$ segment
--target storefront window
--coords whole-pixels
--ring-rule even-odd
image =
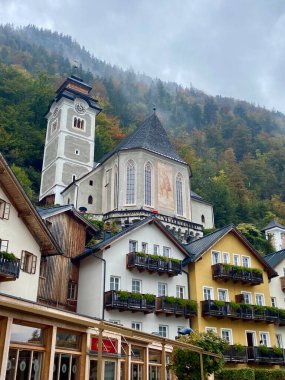
[[[39,328],[27,326],[16,324],[12,324],[11,331],[11,342],[22,343],[26,343],[36,345],[42,345],[43,343],[43,330]]]
[[[31,350],[10,349],[9,354],[6,373],[6,380],[41,380],[41,371],[42,367],[43,353]]]
[[[161,367],[155,366],[149,366],[149,380],[160,380],[161,378]]]
[[[104,380],[114,380],[115,378],[115,364],[117,364],[113,361],[105,361],[104,370]]]
[[[80,335],[69,332],[59,331],[57,332],[56,341],[56,347],[59,348],[78,349],[80,349]]]
[[[89,380],[97,380],[97,361],[95,360],[90,360],[90,371]]]
[[[142,380],[143,378],[143,364],[136,363],[132,363],[131,366],[131,379],[134,380]]]
[[[135,346],[132,346],[131,348],[132,360],[140,361],[144,359],[144,348]]]
[[[57,353],[56,352],[55,357],[53,372],[53,380],[77,380],[79,375],[80,363],[80,358],[78,355],[74,355],[62,353]]]

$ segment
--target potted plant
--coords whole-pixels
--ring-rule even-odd
[[[142,295],[143,299],[146,301],[146,304],[154,304],[156,297],[154,294],[151,294],[147,293]]]
[[[265,308],[264,306],[259,305],[255,305],[253,309],[254,311],[255,316],[259,317],[262,316],[262,317],[264,316]]]
[[[186,304],[186,308],[188,311],[196,313],[198,308],[198,306],[197,301],[193,300],[187,300]]]
[[[2,258],[10,262],[13,262],[17,260],[16,255],[15,257],[14,253],[5,252],[1,251],[0,254],[0,258]]]
[[[273,347],[273,351],[276,355],[281,356],[283,355],[283,348],[275,346]]]
[[[269,354],[270,352],[270,348],[265,345],[260,345],[258,348],[258,352],[263,356],[265,356]]]
[[[124,291],[120,290],[121,291],[116,291],[118,301],[127,301],[129,297],[129,293],[128,291]]]
[[[245,352],[245,349],[243,345],[238,343],[236,344],[234,344],[233,347],[236,352],[240,354]]]

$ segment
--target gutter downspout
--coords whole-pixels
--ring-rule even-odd
[[[105,312],[104,303],[105,288],[106,274],[106,260],[98,256],[93,253],[92,254],[93,257],[98,259],[102,261],[104,266],[103,284],[103,291],[102,308],[102,320],[104,320],[104,310]]]

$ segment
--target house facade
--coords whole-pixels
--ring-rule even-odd
[[[238,363],[252,365],[260,363],[267,364],[278,364],[283,363],[283,352],[274,347],[278,345],[276,339],[275,328],[284,324],[283,311],[273,308],[269,288],[269,280],[273,281],[277,274],[267,262],[250,244],[245,238],[233,225],[229,225],[185,246],[190,256],[184,263],[189,263],[190,297],[198,302],[198,316],[192,320],[192,327],[201,332],[212,330],[220,336],[229,342],[229,348],[225,355],[225,360],[233,365]]]
[[[6,162],[0,153],[0,292],[29,300],[36,301],[37,297],[40,269],[40,264],[43,257],[47,257],[51,255],[60,256],[62,253],[59,246],[39,216]]]
[[[182,260],[189,256],[183,247],[165,228],[156,218],[149,217],[99,244],[74,260],[76,262],[80,262],[79,277],[78,304],[77,311],[83,314],[103,319],[107,321],[123,325],[127,327],[173,339],[178,335],[178,330],[191,324],[190,320],[196,315],[196,303],[189,300],[189,287],[188,274],[182,266]]]

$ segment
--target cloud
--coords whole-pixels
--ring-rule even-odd
[[[106,0],[102,2],[90,0],[80,3],[74,0],[63,1],[45,0],[40,1],[28,0],[1,0],[0,23],[10,22],[16,25],[25,25],[31,23],[70,35],[98,57],[107,61],[125,68],[131,67],[135,70],[169,81],[176,81],[187,86],[191,84],[213,95],[219,94],[246,100],[285,112],[285,81],[284,74],[285,52],[285,2],[281,0],[241,0],[237,1],[219,0],[155,0],[142,0],[138,1],[128,0]]]

